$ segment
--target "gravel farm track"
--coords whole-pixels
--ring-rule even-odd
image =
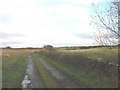
[[[81,88],[75,80],[73,80],[69,77],[64,74],[58,70],[53,66],[50,64],[45,60],[41,57],[39,55],[39,60],[50,74],[56,79],[57,83],[59,83],[60,88]],[[38,72],[38,70],[36,64],[35,64],[33,59],[32,56],[33,55],[28,55],[28,65],[27,66],[26,73],[29,71],[31,75],[32,88],[46,88],[40,76]]]
[[[26,74],[28,71],[31,75],[32,88],[43,88],[44,86],[42,83],[38,73],[37,68],[35,65],[35,63],[34,63],[31,55],[28,55],[28,63],[26,71]]]

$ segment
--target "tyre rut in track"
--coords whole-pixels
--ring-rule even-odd
[[[37,68],[33,60],[31,55],[28,55],[28,63],[26,71],[26,74],[29,72],[31,76],[32,88],[44,88],[44,86],[41,79],[40,78]]]
[[[57,78],[57,80],[59,83],[62,89],[63,88],[83,88],[79,85],[77,84],[79,83],[77,83],[73,80],[69,78],[62,73],[60,71],[55,68],[45,60],[39,55],[37,53],[37,57],[38,56],[40,61],[50,73],[56,80]]]

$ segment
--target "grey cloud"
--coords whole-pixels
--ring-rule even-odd
[[[18,44],[22,44],[24,42],[12,41],[7,41],[5,42],[1,42],[0,45],[4,46],[9,45]]]
[[[73,35],[80,38],[85,39],[91,39],[91,35],[86,33],[72,33],[72,35]]]
[[[0,38],[2,39],[6,38],[19,37],[25,37],[25,35],[21,33],[10,33],[4,32],[0,32]]]

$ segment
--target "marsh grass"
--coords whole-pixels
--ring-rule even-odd
[[[59,49],[56,51],[60,52],[64,53],[62,52],[72,54],[78,54],[85,57],[89,58],[93,60],[97,60],[97,58],[102,58],[102,61],[105,62],[112,62],[116,64],[118,63],[118,47],[115,47],[111,49],[107,47],[103,47],[99,48],[95,48],[85,49],[71,50],[66,50],[62,49],[64,50]]]
[[[109,65],[108,62],[113,61],[115,64],[117,60],[115,60],[117,55],[117,49],[109,49],[111,50],[110,52],[108,48],[93,48],[95,49],[75,50],[58,50],[47,53],[45,52],[40,52],[39,54],[45,58],[45,60],[49,60],[47,61],[52,64],[57,68],[65,73],[69,75],[73,78],[85,84],[87,86],[85,87],[100,88],[114,88],[118,87],[118,71],[117,66]],[[104,59],[100,62],[94,58],[98,57],[99,56]],[[91,57],[93,58],[88,58]]]

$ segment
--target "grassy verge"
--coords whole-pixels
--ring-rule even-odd
[[[50,74],[46,69],[42,63],[40,62],[39,58],[35,55],[34,54],[33,58],[35,62],[35,64],[36,64],[40,75],[47,89],[48,88],[58,88],[60,86],[57,84],[57,80],[52,77],[54,76],[50,75]]]
[[[23,79],[27,64],[27,54],[23,53],[18,53],[20,54],[15,54],[8,57],[5,57],[4,55],[2,62],[2,80],[3,88],[20,88],[21,87],[21,83]]]
[[[2,89],[2,70],[0,70],[0,89]]]
[[[116,78],[111,78],[103,75],[99,75],[99,73],[97,73],[94,71],[89,71],[89,68],[84,68],[84,69],[73,67],[72,65],[66,64],[58,60],[53,59],[45,55],[43,55],[43,58],[49,62],[49,63],[53,65],[57,68],[62,71],[66,74],[70,76],[74,79],[79,81],[79,82],[84,84],[85,85],[87,86],[85,87],[96,88],[109,88],[113,87],[111,88],[117,87],[117,78],[115,79]]]

